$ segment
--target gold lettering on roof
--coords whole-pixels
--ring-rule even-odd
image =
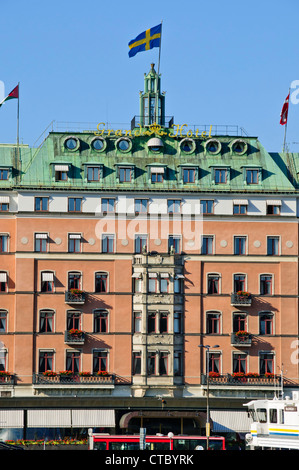
[[[209,132],[208,136],[206,131],[202,131],[201,134],[199,129],[192,131],[191,129],[187,130],[189,125],[185,124],[173,124],[171,128],[165,128],[158,124],[154,123],[145,128],[143,128],[139,123],[136,129],[130,130],[125,130],[123,131],[120,129],[115,130],[111,129],[105,129],[105,122],[100,122],[97,126],[97,130],[93,133],[97,136],[102,136],[107,135],[108,137],[113,136],[119,137],[126,136],[131,136],[135,137],[140,136],[151,136],[149,135],[167,136],[171,138],[182,137],[199,137],[203,139],[211,138],[212,134],[212,125],[210,125]],[[188,132],[184,133],[184,130]]]

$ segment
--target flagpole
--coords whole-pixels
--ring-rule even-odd
[[[161,29],[160,42],[159,49],[158,66],[158,70],[157,74],[158,76],[157,85],[156,96],[155,115],[155,122],[157,121],[157,117],[159,119],[158,109],[160,108],[158,107],[159,99],[158,101],[159,93],[158,85],[160,82],[159,78],[160,66],[161,49],[162,39],[162,24],[163,20],[161,20]]]
[[[287,118],[285,126],[284,139],[283,148],[283,152],[285,152],[286,141],[287,129],[287,124],[288,120]],[[288,96],[290,96],[290,89],[289,87],[289,92]],[[288,105],[289,107],[289,102]]]

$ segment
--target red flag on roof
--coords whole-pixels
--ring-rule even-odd
[[[0,106],[1,107],[4,102],[10,100],[10,99],[19,98],[19,85],[17,85],[9,94],[8,96],[1,101]]]
[[[283,105],[282,110],[280,116],[280,123],[281,125],[285,125],[287,122],[288,117],[289,99],[289,94],[288,94]]]

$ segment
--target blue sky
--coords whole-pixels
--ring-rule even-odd
[[[215,0],[211,2],[164,0],[114,2],[54,0],[50,2],[14,0],[13,6],[6,1],[0,0],[2,19],[0,33],[0,80],[4,83],[6,96],[20,81],[20,138],[23,143],[32,145],[52,121],[61,122],[95,123],[103,122],[128,124],[133,116],[139,114],[139,91],[143,89],[143,77],[152,62],[158,63],[158,48],[138,54],[133,58],[128,59],[128,42],[146,29],[163,22],[160,70],[162,77],[162,89],[166,91],[166,115],[174,115],[176,123],[194,125],[237,125],[244,128],[249,135],[257,136],[268,151],[281,151],[284,137],[284,127],[279,124],[281,108],[290,86],[295,84],[292,97],[299,99],[298,40],[299,0],[252,0],[248,2]],[[4,104],[0,109],[0,143],[16,142],[17,99]],[[290,151],[299,152],[299,104],[290,103],[287,140]]]

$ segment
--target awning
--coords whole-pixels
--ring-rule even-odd
[[[151,278],[157,278],[157,273],[151,272],[149,274],[148,272],[148,277]]]
[[[71,239],[81,239],[82,235],[80,234],[70,234],[69,237]]]
[[[183,279],[186,277],[184,275],[180,274],[176,274],[175,277],[177,279]]]
[[[252,419],[248,417],[247,411],[227,410],[211,410],[210,415],[213,422],[213,432],[239,432],[243,433],[250,432],[250,428],[252,421]]]
[[[55,165],[55,171],[68,171],[69,169],[69,165]]]
[[[1,272],[0,275],[0,282],[7,282],[7,273],[5,272]]]
[[[122,429],[128,428],[131,419],[140,417],[147,418],[155,418],[164,419],[169,423],[171,423],[171,419],[176,418],[184,418],[182,419],[190,418],[195,420],[199,422],[200,427],[204,427],[206,423],[206,412],[188,411],[174,411],[176,410],[168,411],[151,411],[143,410],[141,411],[135,411],[126,413],[120,418],[119,425]]]
[[[233,204],[246,205],[248,205],[248,200],[244,200],[246,199],[242,200],[233,200]]]
[[[266,203],[268,205],[280,205],[282,204],[281,200],[267,200]]]
[[[0,196],[0,203],[9,203],[10,199],[9,196]]]
[[[142,274],[137,272],[132,274],[132,278],[141,278],[142,276]]]
[[[0,429],[3,428],[23,428],[23,420],[24,422],[23,415],[23,410],[0,410]]]
[[[46,233],[39,233],[35,234],[35,237],[38,239],[46,239],[48,238],[48,234]]]
[[[37,427],[39,428],[44,427],[48,428],[59,427],[65,428],[76,427],[115,427],[115,415],[114,410],[81,409],[76,409],[72,410],[68,409],[50,409],[48,410],[28,410],[28,427]]]
[[[160,277],[163,278],[169,278],[169,273],[160,273]]]
[[[165,168],[163,167],[151,167],[151,173],[161,173],[163,174],[165,170]]]
[[[54,280],[54,276],[53,272],[43,272],[42,275],[42,281],[52,281]]]

